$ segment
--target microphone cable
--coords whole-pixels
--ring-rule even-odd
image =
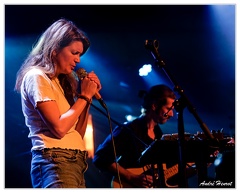
[[[93,106],[93,107],[107,116],[109,124],[111,137],[113,148],[114,155],[115,159],[117,174],[117,177],[119,182],[120,188],[122,188],[121,177],[120,178],[119,167],[117,157],[115,144],[114,142],[113,131],[112,127],[110,114],[106,104],[104,102],[104,109],[106,110],[106,114],[99,108],[95,105],[92,103],[91,102],[91,106]]]

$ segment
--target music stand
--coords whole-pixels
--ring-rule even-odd
[[[158,164],[160,169],[162,165],[162,164],[172,162],[174,159],[178,164],[179,160],[179,148],[178,140],[156,140],[144,151],[143,151],[139,159],[138,160],[141,165],[152,164]],[[198,172],[198,182],[200,183],[207,179],[207,163],[211,162],[210,157],[211,151],[213,151],[209,147],[209,145],[208,140],[188,140],[184,142],[184,146],[186,154],[186,161],[189,162],[193,162],[196,164]],[[164,175],[163,171],[160,171],[159,175],[160,175],[160,182],[164,187],[163,181],[164,183],[163,175]],[[183,176],[179,175],[179,185],[181,185],[182,181],[181,177]]]

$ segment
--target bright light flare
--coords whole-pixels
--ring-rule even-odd
[[[83,138],[85,145],[86,149],[88,152],[88,158],[93,158],[94,156],[94,147],[93,132],[92,116],[93,115],[89,114],[88,119],[88,121],[86,131],[84,136],[84,140]]]
[[[144,65],[143,66],[143,67],[139,69],[139,76],[147,76],[152,70],[152,65],[150,64],[146,64]]]

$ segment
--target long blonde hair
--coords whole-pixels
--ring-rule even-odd
[[[33,68],[39,68],[51,78],[55,75],[55,68],[54,64],[52,60],[52,55],[53,51],[59,52],[62,49],[67,46],[74,41],[81,41],[83,44],[83,51],[82,56],[86,52],[90,45],[90,43],[84,32],[79,29],[73,22],[65,19],[60,19],[55,22],[49,27],[46,30],[40,37],[30,53],[22,65],[17,73],[16,77],[16,81],[14,90],[20,93],[20,89],[24,75]],[[66,75],[61,75],[61,81],[62,85],[65,92],[72,92],[77,89],[73,87],[77,86],[76,85],[76,80],[73,73]],[[67,88],[67,89],[63,87],[71,85],[71,89]]]

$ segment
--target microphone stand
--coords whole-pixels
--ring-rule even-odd
[[[178,169],[179,175],[179,187],[187,187],[186,172],[186,166],[185,151],[185,146],[184,142],[185,140],[184,136],[184,132],[183,111],[186,106],[190,112],[191,113],[192,113],[195,118],[208,139],[215,142],[216,140],[211,133],[205,123],[204,123],[196,112],[196,110],[190,102],[189,100],[177,82],[172,75],[168,70],[165,63],[164,62],[161,58],[158,52],[158,41],[156,40],[146,40],[145,43],[145,48],[149,50],[150,50],[151,53],[154,59],[157,66],[163,69],[163,70],[174,86],[174,91],[178,92],[180,96],[179,100],[175,100],[174,104],[173,104],[177,112],[178,116],[178,133],[179,155],[179,166],[178,164],[179,171]]]
[[[144,148],[149,148],[149,145],[148,145],[139,138],[133,133],[131,129],[124,124],[122,124],[119,122],[110,117],[110,120],[118,126],[124,128],[125,128],[132,132],[133,137],[136,139],[146,147]],[[92,103],[91,104],[92,108],[93,107],[102,114],[107,117],[108,117],[108,114],[103,111],[98,107]]]

